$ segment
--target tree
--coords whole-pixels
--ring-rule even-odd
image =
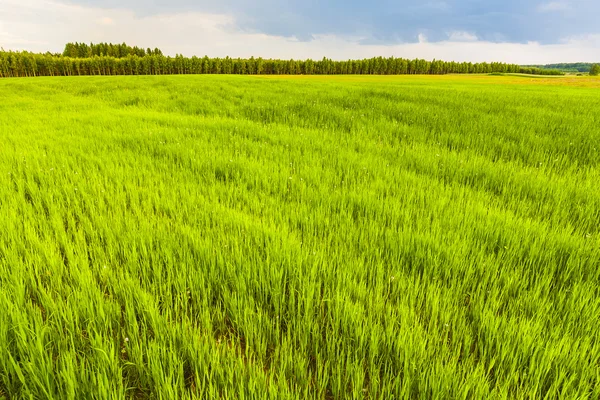
[[[89,44],[73,42],[66,45],[62,54],[47,53],[11,52],[0,48],[0,77],[58,76],[63,75],[109,75],[188,74],[193,73],[216,74],[362,74],[435,74],[458,73],[520,72],[528,74],[562,75],[562,71],[532,67],[523,67],[514,64],[492,63],[468,63],[446,62],[438,60],[428,61],[421,59],[410,60],[392,57],[386,58],[380,57],[358,60],[337,61],[326,58],[316,61],[309,59],[303,61],[254,58],[244,59],[197,57],[188,58],[178,53],[174,58],[163,55],[159,49],[132,47],[124,43],[120,44],[103,43]],[[592,74],[600,75],[600,65],[596,65]]]
[[[591,75],[589,76],[599,76],[600,74],[600,65],[596,64],[592,66],[589,74]]]

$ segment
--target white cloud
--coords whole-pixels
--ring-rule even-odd
[[[570,10],[571,8],[570,4],[567,3],[562,1],[554,1],[552,2],[540,4],[537,9],[542,12],[554,12]]]
[[[196,12],[147,16],[140,16],[129,10],[106,9],[69,5],[49,0],[0,0],[0,46],[6,49],[61,52],[66,42],[124,42],[142,47],[159,47],[168,55],[178,54],[205,56],[260,57],[268,58],[297,59],[329,57],[335,59],[342,59],[385,56],[479,62],[484,61],[499,61],[523,64],[588,61],[597,62],[600,57],[600,35],[583,36],[567,38],[560,44],[544,45],[534,42],[522,44],[514,43],[494,43],[478,40],[472,33],[458,31],[449,33],[446,42],[428,42],[426,36],[420,36],[419,42],[394,45],[370,44],[360,44],[365,38],[334,35],[315,35],[313,41],[302,41],[259,33],[245,32],[235,29],[235,18],[229,15],[200,13]]]
[[[115,22],[112,18],[108,17],[103,17],[99,19],[98,22],[103,25],[114,25],[115,23]]]
[[[448,41],[453,42],[471,42],[476,41],[478,40],[477,36],[471,33],[462,31],[455,31],[448,34]]]

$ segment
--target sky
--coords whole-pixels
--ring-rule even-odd
[[[113,42],[162,49],[165,54],[172,55],[223,57],[254,57],[291,59],[320,58],[326,57],[338,60],[382,56],[480,62],[485,61],[498,61],[522,64],[540,64],[560,62],[600,62],[600,0],[395,0],[331,0],[327,1],[309,0],[103,0],[0,0],[0,46],[6,50],[17,50],[62,52],[66,42]]]

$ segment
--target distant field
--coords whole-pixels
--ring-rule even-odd
[[[492,85],[513,85],[517,84],[550,86],[551,85],[576,87],[593,88],[600,88],[600,77],[562,76],[550,76],[523,74],[511,74],[507,73],[502,75],[488,74],[471,74],[467,76],[450,74],[439,76],[394,76],[376,75],[372,76],[356,75],[322,76],[304,76],[300,75],[284,76],[274,76],[272,75],[262,76],[256,79],[295,80],[302,80],[328,82],[334,81],[341,82],[345,81],[371,83],[375,82],[382,83],[413,84],[418,85],[437,85],[441,83],[449,84],[456,83],[462,86],[470,86],[475,84]]]
[[[0,79],[0,398],[68,399],[109,398],[436,399],[600,399],[600,78],[532,78],[480,75],[476,76],[377,76],[305,77],[173,76]]]

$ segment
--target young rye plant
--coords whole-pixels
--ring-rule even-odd
[[[275,399],[392,398],[599,398],[600,228],[600,131],[597,114],[600,104],[595,79],[549,80],[514,77],[393,77],[277,78],[226,76],[152,76],[0,80],[0,297],[0,398],[270,398]]]

